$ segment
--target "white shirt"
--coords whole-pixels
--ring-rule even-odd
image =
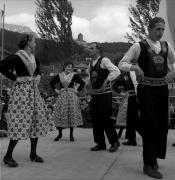
[[[132,45],[125,55],[119,63],[119,69],[129,72],[132,65],[131,61],[136,60],[136,64],[139,57],[141,50],[140,44],[138,43],[134,43],[136,44]],[[170,71],[175,70],[175,53],[172,48],[170,44],[168,42],[168,49],[167,64]],[[146,40],[153,51],[157,54],[159,54],[161,50],[161,45],[159,41],[155,42],[149,39],[146,39]]]
[[[129,74],[130,72],[130,76],[134,86],[135,93],[137,93],[137,87],[138,83],[136,79],[136,76],[135,71],[130,71]]]
[[[101,62],[100,67],[103,69],[107,69],[109,72],[107,79],[110,81],[113,81],[114,80],[121,74],[120,71],[117,66],[116,66],[111,62],[109,58],[105,57],[104,56]],[[99,57],[95,60],[93,60],[92,64],[93,68],[98,61],[100,57]],[[89,66],[89,71],[90,69],[90,64]]]

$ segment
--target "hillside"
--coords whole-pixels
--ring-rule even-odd
[[[36,41],[37,46],[36,47],[36,55],[38,58],[41,64],[42,64],[48,65],[52,63],[56,63],[63,62],[61,61],[65,58],[62,55],[62,53],[59,48],[54,42],[48,41],[41,39],[37,38]],[[123,55],[128,49],[131,45],[132,44],[122,42],[118,42],[108,43],[106,42],[101,44],[104,50],[104,55],[109,57],[110,59],[116,63],[121,59]],[[5,30],[4,37],[4,46],[6,50],[12,53],[15,53],[17,50],[17,43],[21,34],[18,32],[16,32]],[[0,36],[0,40],[1,42],[1,38]]]

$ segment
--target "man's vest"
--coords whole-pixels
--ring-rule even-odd
[[[157,85],[165,85],[164,77],[166,76],[168,70],[167,61],[168,50],[168,46],[167,42],[160,42],[161,46],[161,50],[159,54],[156,54],[151,48],[147,42],[146,40],[139,42],[141,48],[141,52],[139,57],[138,60],[138,64],[143,71],[144,73],[144,82],[143,80],[142,84],[150,85],[148,84]]]
[[[110,72],[106,69],[102,69],[100,66],[101,62],[103,58],[104,57],[100,57],[94,67],[92,64],[92,63],[91,61],[90,68],[90,77],[92,88],[92,92],[99,92],[100,94],[104,93],[104,90],[101,91],[100,89],[102,86],[109,73]],[[111,88],[109,88],[105,90],[105,92],[109,90],[111,91]]]

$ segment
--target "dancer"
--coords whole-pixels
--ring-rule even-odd
[[[143,162],[144,164],[143,169],[144,173],[153,178],[161,179],[163,176],[158,170],[159,168],[157,158],[165,159],[166,153],[167,140],[168,128],[168,83],[172,81],[175,77],[175,55],[170,44],[166,42],[160,40],[163,35],[165,27],[165,22],[163,18],[159,17],[156,17],[150,20],[148,30],[149,34],[147,38],[139,43],[135,43],[129,50],[122,59],[119,64],[119,68],[124,71],[135,71],[138,83],[137,91],[137,95],[139,104],[140,114],[140,119],[142,126],[143,153]]]
[[[58,136],[53,140],[58,141],[62,138],[62,129],[65,128],[70,128],[70,141],[74,141],[73,130],[74,128],[83,124],[81,110],[78,95],[77,97],[78,92],[82,90],[85,84],[85,83],[79,75],[73,72],[73,63],[71,62],[65,62],[64,66],[63,67],[63,71],[51,79],[50,84],[51,87],[58,95],[56,103],[53,114],[53,119],[55,123],[55,125],[59,132]]]
[[[19,49],[14,55],[11,55],[0,62],[0,72],[8,78],[15,82],[10,96],[7,113],[6,112],[8,131],[8,135],[10,139],[9,145],[6,153],[3,159],[4,163],[10,167],[17,167],[18,163],[13,159],[12,154],[18,140],[30,138],[31,144],[30,160],[35,162],[42,163],[44,162],[43,158],[37,155],[36,151],[38,139],[38,137],[46,135],[48,131],[52,130],[54,128],[54,124],[48,121],[46,111],[46,107],[42,98],[41,97],[37,86],[41,78],[39,66],[39,62],[37,60],[34,56],[35,48],[35,37],[31,33],[22,35],[18,45]]]
[[[110,144],[109,152],[115,152],[119,148],[120,144],[118,140],[118,136],[115,129],[115,125],[112,119],[111,120],[112,110],[112,92],[110,84],[110,82],[116,79],[120,74],[120,72],[118,68],[114,65],[111,62],[107,57],[102,57],[102,49],[100,45],[96,43],[91,43],[87,46],[87,50],[92,59],[92,61],[90,64],[90,82],[92,87],[91,92],[91,114],[93,130],[94,141],[96,144],[95,146],[91,148],[91,151],[96,151],[105,150],[106,148],[105,138],[104,133],[105,132]]]

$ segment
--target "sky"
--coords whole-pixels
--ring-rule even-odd
[[[124,38],[126,32],[131,32],[130,28],[128,27],[129,23],[129,18],[130,14],[128,10],[128,7],[135,4],[135,0],[69,0],[72,4],[74,11],[72,19],[72,30],[73,36],[76,40],[78,33],[82,33],[85,41],[90,42],[94,41],[101,42],[127,42],[127,38]],[[5,2],[5,22],[11,24],[15,24],[19,25],[28,26],[34,31],[36,31],[36,27],[34,15],[36,11],[36,7],[35,0],[0,0],[0,8],[2,9]]]

